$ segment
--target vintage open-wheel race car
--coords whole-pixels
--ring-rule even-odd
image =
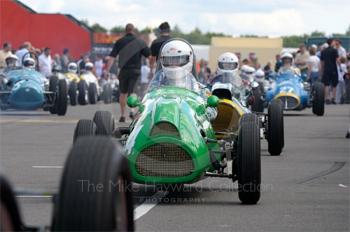
[[[237,136],[239,132],[241,118],[248,113],[252,113],[248,107],[249,105],[253,105],[258,99],[255,98],[254,91],[256,87],[252,81],[252,87],[248,89],[247,86],[242,85],[242,80],[238,75],[234,75],[234,73],[227,73],[227,72],[217,76],[212,80],[211,85],[212,94],[217,96],[220,100],[217,108],[218,110],[218,115],[212,123],[213,127],[217,134],[218,138],[225,138],[231,135]],[[260,136],[268,141],[268,151],[273,156],[277,156],[281,154],[284,146],[284,129],[283,108],[280,100],[276,99],[269,104],[267,113],[261,112],[253,112],[258,115],[259,120]]]
[[[182,185],[196,182],[205,177],[226,177],[234,181],[238,181],[238,195],[243,204],[256,204],[260,198],[261,171],[260,148],[260,121],[258,116],[249,112],[243,113],[237,122],[237,133],[228,132],[225,139],[217,135],[223,131],[215,131],[211,123],[216,117],[216,107],[222,107],[219,98],[213,95],[207,96],[208,90],[202,86],[200,86],[191,72],[181,71],[182,76],[180,80],[169,78],[162,69],[156,73],[142,102],[137,97],[132,95],[128,97],[128,106],[132,108],[138,108],[139,112],[129,127],[123,127],[115,128],[115,121],[113,115],[106,111],[97,111],[93,120],[83,119],[78,122],[74,135],[74,140],[84,136],[104,135],[115,138],[122,143],[124,148],[133,181],[138,183],[164,186],[171,185]],[[164,46],[170,46],[174,43],[183,47],[183,52],[188,45],[191,49],[190,54],[194,52],[186,41],[175,39],[167,42]]]

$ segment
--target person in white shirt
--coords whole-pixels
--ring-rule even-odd
[[[103,68],[104,64],[101,56],[99,55],[97,55],[96,60],[94,63],[95,71],[97,78],[100,79],[102,75],[103,71]]]
[[[345,57],[340,57],[340,64],[338,64],[338,84],[336,88],[336,99],[335,99],[337,104],[342,104],[344,100],[345,88],[345,82],[344,77],[347,72],[346,59]]]
[[[6,66],[6,58],[12,55],[11,49],[11,45],[12,44],[4,42],[6,43],[3,44],[3,48],[4,49],[0,50],[0,69],[2,69],[6,68],[7,64]]]
[[[22,46],[20,48],[15,54],[18,58],[17,62],[17,66],[22,66],[22,64],[23,56],[29,53],[32,48],[32,46],[30,42],[24,42]]]
[[[148,61],[147,59],[144,59],[141,68],[141,72],[140,85],[141,83],[140,97],[143,98],[143,96],[144,96],[149,83],[150,74],[151,70],[149,66]]]
[[[39,70],[44,76],[48,77],[52,75],[52,59],[50,53],[51,53],[51,49],[47,47],[43,50],[45,51],[39,56],[38,60],[39,66]]]
[[[316,82],[319,78],[320,64],[320,60],[318,56],[316,54],[316,49],[315,47],[311,47],[309,53],[310,53],[310,57],[308,59],[308,63],[307,61],[308,67],[308,79],[311,83],[312,84]]]
[[[336,41],[335,39],[335,48],[336,48],[338,52],[338,56],[339,58],[343,57],[346,58],[347,54],[346,55],[346,51],[344,47],[342,47],[342,45],[341,41],[337,39]]]

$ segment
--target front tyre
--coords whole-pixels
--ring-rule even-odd
[[[91,120],[87,119],[80,119],[77,124],[75,129],[73,139],[73,144],[78,138],[86,136],[94,136],[96,133],[96,127],[95,123]]]
[[[92,104],[96,104],[98,99],[97,92],[97,87],[95,83],[90,83],[88,89],[88,95],[89,103]]]
[[[64,79],[60,79],[58,83],[58,87],[56,95],[56,104],[55,102],[58,116],[63,116],[66,114],[67,110],[68,101],[67,90],[67,83]]]
[[[73,106],[77,105],[77,83],[74,81],[72,81],[69,86],[68,95],[69,95],[70,103]]]
[[[52,226],[53,231],[134,231],[133,210],[133,204],[131,183],[127,160],[122,154],[119,146],[109,138],[96,136],[92,137],[79,138],[73,146],[66,161],[65,166],[61,180],[58,199],[54,207],[54,216]]]
[[[243,204],[255,204],[259,201],[260,197],[261,171],[260,145],[260,141],[259,118],[255,114],[244,114],[241,119],[241,127],[239,132],[238,143],[237,169],[238,185],[238,190],[239,198]]]
[[[87,84],[85,80],[80,80],[78,83],[78,103],[81,105],[86,105],[87,103]]]
[[[56,96],[58,85],[59,80],[58,77],[53,75],[54,76],[50,76],[49,81],[49,91],[52,92],[55,97],[53,99],[52,105],[49,109],[50,113],[53,114],[57,114],[57,110],[56,101],[57,96]]]
[[[97,129],[96,130],[96,134],[98,135],[111,136],[115,128],[115,124],[113,115],[108,111],[96,111],[93,120],[96,125]]]
[[[273,100],[272,100],[268,107],[268,134],[267,138],[268,142],[268,150],[271,156],[276,156],[280,155],[284,146],[284,126],[283,109],[281,101],[279,99],[275,99]]]
[[[318,82],[316,82],[313,87],[313,92],[312,109],[313,113],[318,116],[323,116],[324,114],[324,101],[325,103],[324,96],[324,86],[322,83]]]

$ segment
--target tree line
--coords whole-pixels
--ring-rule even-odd
[[[183,32],[177,24],[172,28],[171,35],[174,37],[180,37],[185,39],[193,44],[200,44],[207,45],[211,43],[211,38],[215,36],[216,37],[230,37],[232,36],[222,33],[206,32],[202,32],[198,27],[188,33]],[[283,47],[298,47],[302,43],[309,37],[325,37],[326,33],[316,30],[309,34],[298,35],[280,36],[283,40]],[[115,26],[109,30],[97,23],[90,25],[93,32],[112,33],[120,33],[124,32],[124,26]],[[136,31],[142,34],[145,33],[149,33],[153,31],[158,31],[154,28],[147,27],[142,29],[136,29]],[[260,36],[252,34],[243,34],[238,37],[245,38],[266,38],[269,36]],[[335,33],[330,36],[350,36],[350,24],[344,34],[339,33]],[[82,24],[83,23],[89,26],[87,20],[82,20]]]

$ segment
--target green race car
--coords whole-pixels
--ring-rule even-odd
[[[127,102],[129,107],[138,109],[138,113],[134,120],[129,127],[119,128],[114,128],[114,118],[110,112],[97,111],[93,120],[80,120],[77,125],[74,136],[75,141],[79,136],[94,135],[105,135],[117,138],[123,145],[132,179],[135,183],[158,185],[190,184],[198,181],[206,177],[226,177],[234,181],[238,181],[238,189],[239,199],[246,204],[256,204],[260,197],[261,170],[260,151],[260,138],[259,117],[246,111],[238,120],[239,127],[236,133],[227,133],[225,137],[220,136],[220,132],[213,129],[212,122],[217,118],[224,117],[219,115],[216,108],[219,103],[219,99],[198,83],[193,74],[193,67],[194,61],[192,48],[187,42],[177,39],[168,41],[162,48],[160,59],[161,67],[151,82],[146,95],[141,102],[133,95],[129,96]]]

